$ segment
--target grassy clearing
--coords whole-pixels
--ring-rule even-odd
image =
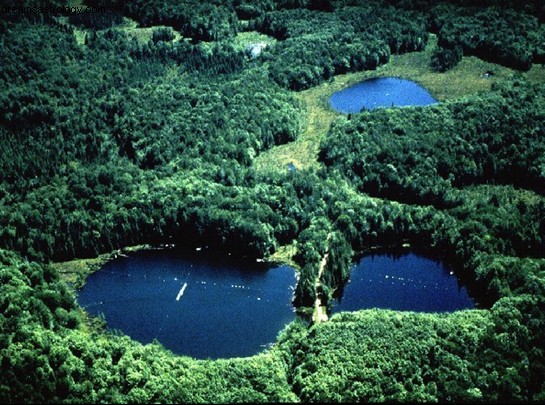
[[[297,253],[297,247],[295,241],[291,244],[282,246],[272,255],[267,258],[268,261],[276,262],[288,265],[296,269],[299,269],[299,265],[293,260],[293,256]]]
[[[150,27],[139,27],[137,22],[127,17],[123,17],[124,23],[115,28],[122,30],[131,38],[136,38],[139,44],[145,44],[152,39],[153,32],[161,28],[169,28],[166,26],[159,26],[161,25]],[[174,37],[173,41],[178,41],[182,39],[182,35],[176,30],[172,30]]]
[[[316,169],[320,166],[317,160],[319,149],[319,145],[326,133],[331,123],[338,115],[335,111],[331,110],[322,99],[323,87],[319,86],[296,94],[303,106],[306,112],[306,126],[296,141],[287,144],[276,146],[258,156],[254,162],[256,169],[261,172],[273,170],[285,171],[290,162],[299,170]]]
[[[102,255],[98,257],[90,259],[77,259],[69,261],[52,263],[51,266],[57,270],[61,277],[67,284],[72,285],[76,288],[79,288],[83,285],[84,281],[88,275],[100,267],[106,260]]]
[[[303,103],[305,110],[307,127],[296,141],[283,145],[276,146],[258,156],[253,163],[259,172],[278,171],[286,171],[288,163],[292,163],[300,170],[314,170],[320,165],[317,159],[320,141],[325,137],[331,123],[340,114],[332,110],[329,105],[329,98],[331,94],[351,85],[367,79],[381,77],[399,77],[414,81],[425,87],[439,101],[451,100],[488,91],[494,83],[504,82],[518,75],[534,82],[545,82],[545,66],[536,64],[529,72],[521,73],[499,65],[483,61],[475,57],[464,57],[458,66],[445,73],[438,73],[430,70],[429,63],[437,42],[435,35],[430,35],[429,43],[424,51],[392,56],[389,63],[373,71],[366,71],[336,76],[333,80],[310,89],[295,94]],[[485,77],[485,72],[492,72],[493,76]]]
[[[81,46],[85,45],[86,30],[83,30],[78,28],[74,28],[74,34],[76,39],[76,43]]]
[[[128,247],[122,249],[100,255],[96,258],[84,259],[79,259],[63,262],[57,262],[51,263],[51,266],[57,270],[62,278],[67,284],[73,286],[75,290],[83,287],[88,276],[92,273],[98,270],[108,261],[131,252],[150,248],[150,245],[140,245],[136,246]]]
[[[159,25],[151,27],[139,27],[137,22],[127,17],[123,17],[123,23],[114,27],[116,29],[125,32],[130,39],[134,38],[142,45],[148,43],[152,38],[154,31],[161,28],[167,28],[169,27]],[[79,27],[74,27],[74,32],[78,45],[84,45],[85,36],[92,30]],[[178,41],[184,38],[182,36],[177,30],[172,30],[174,37],[173,41]],[[106,30],[99,30],[99,32]]]
[[[261,43],[265,43],[268,45],[274,45],[277,41],[274,37],[263,34],[256,31],[243,31],[245,32],[240,32],[233,38],[232,43],[233,47],[238,50],[244,50],[251,44]]]

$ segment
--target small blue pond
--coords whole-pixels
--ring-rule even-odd
[[[395,78],[377,78],[364,81],[334,93],[330,98],[330,103],[333,109],[339,112],[346,113],[357,113],[362,111],[362,109],[371,110],[382,107],[424,106],[437,103],[427,90],[416,83],[408,80]]]
[[[262,351],[276,340],[278,333],[289,323],[295,319],[292,297],[297,275],[292,267],[284,266],[272,267],[263,263],[243,263],[224,256],[215,258],[205,251],[190,255],[172,250],[140,251],[109,262],[99,271],[89,276],[86,285],[79,292],[78,303],[93,315],[103,314],[109,328],[116,329],[143,343],[148,343],[156,339],[165,347],[178,354],[188,355],[197,358],[218,358],[250,356]]]
[[[340,301],[334,301],[332,308],[332,313],[372,308],[377,308],[424,312],[447,312],[464,309],[474,308],[475,304],[465,287],[460,284],[456,276],[440,262],[412,253],[408,253],[400,256],[394,256],[383,254],[363,257],[352,269],[349,282],[345,285]]]

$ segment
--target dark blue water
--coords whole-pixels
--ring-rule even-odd
[[[378,78],[364,81],[334,93],[330,98],[330,103],[333,109],[339,112],[346,113],[354,113],[361,112],[362,109],[372,110],[379,107],[424,106],[437,103],[437,101],[430,95],[428,91],[416,83],[408,80],[393,78]]]
[[[103,313],[109,328],[116,329],[143,343],[148,343],[156,339],[164,346],[173,352],[198,358],[218,358],[250,356],[262,351],[276,340],[277,335],[284,326],[296,318],[291,302],[296,280],[295,270],[285,265],[273,268],[261,263],[244,264],[222,258],[210,258],[206,252],[190,256],[171,250],[139,252],[107,263],[101,270],[89,276],[86,284],[79,294],[78,303],[92,315]],[[182,296],[176,299],[185,283],[187,284]]]
[[[456,276],[439,262],[411,253],[397,257],[385,255],[364,256],[352,270],[349,282],[345,285],[340,302],[334,302],[331,312],[352,311],[362,309],[377,308],[424,312],[445,312],[471,308],[475,306],[473,299],[469,296],[466,288],[460,285]]]

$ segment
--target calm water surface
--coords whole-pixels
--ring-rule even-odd
[[[424,106],[437,103],[437,102],[426,89],[414,82],[408,80],[395,78],[378,78],[364,81],[334,93],[330,98],[330,103],[333,109],[339,112],[346,113],[355,113],[359,112],[363,109],[371,110],[380,107]]]
[[[244,264],[228,258],[211,258],[207,252],[189,256],[172,250],[140,251],[109,262],[99,271],[89,276],[87,283],[79,292],[78,303],[93,315],[103,314],[109,328],[117,329],[143,343],[149,343],[156,339],[167,348],[178,354],[188,355],[198,358],[220,358],[250,356],[263,350],[276,340],[277,335],[284,326],[296,318],[291,302],[296,280],[295,270],[287,266],[270,267],[262,263]]]
[[[352,269],[349,282],[345,286],[340,301],[334,302],[331,312],[351,311],[370,308],[378,308],[424,312],[446,312],[464,309],[474,308],[475,304],[473,299],[469,296],[466,288],[460,284],[456,276],[440,262],[412,253],[408,253],[400,256],[395,256],[384,254],[363,257]]]

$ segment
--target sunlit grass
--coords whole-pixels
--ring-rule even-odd
[[[124,17],[123,20],[123,24],[116,27],[116,28],[124,31],[130,38],[134,38],[141,44],[145,44],[152,39],[154,31],[163,28],[167,28],[169,27],[158,25],[150,27],[139,27],[138,23],[130,18]],[[173,41],[177,41],[181,39],[182,35],[176,30],[172,30],[174,37]]]
[[[69,261],[53,263],[51,264],[58,272],[63,280],[70,285],[72,285],[76,288],[80,287],[84,284],[85,280],[89,274],[101,267],[101,266],[108,258],[109,254],[105,255],[102,255],[96,258],[86,259],[77,259]]]
[[[274,37],[263,34],[256,31],[243,31],[245,32],[240,32],[233,38],[232,43],[235,49],[239,50],[243,50],[247,48],[251,44],[259,43],[263,42],[269,45],[272,45],[278,41]]]
[[[286,171],[289,163],[293,164],[297,170],[315,169],[319,167],[318,159],[319,145],[328,130],[331,123],[339,114],[328,107],[327,100],[323,98],[324,88],[322,85],[314,88],[297,93],[296,95],[300,100],[305,110],[305,116],[306,126],[296,141],[283,145],[276,146],[257,157],[254,163],[258,171],[279,170]]]
[[[290,244],[279,247],[277,251],[266,259],[270,261],[286,264],[297,269],[300,267],[293,259],[293,258],[297,251],[297,247],[295,243]]]
[[[90,274],[98,270],[108,261],[124,254],[148,248],[151,246],[148,245],[138,245],[136,246],[126,247],[122,249],[100,255],[94,258],[78,259],[62,262],[54,262],[50,265],[56,269],[64,281],[76,289],[80,288],[84,285],[87,278]]]
[[[112,28],[125,32],[130,39],[136,39],[140,45],[146,44],[152,39],[154,31],[163,28],[169,28],[166,26],[158,25],[150,27],[140,27],[136,21],[127,17],[123,17],[123,22]],[[92,30],[74,26],[74,32],[78,45],[84,45],[85,36],[91,32]],[[172,30],[174,36],[173,41],[178,41],[184,38],[182,36],[177,30]],[[100,30],[97,32],[106,31],[104,30]]]

